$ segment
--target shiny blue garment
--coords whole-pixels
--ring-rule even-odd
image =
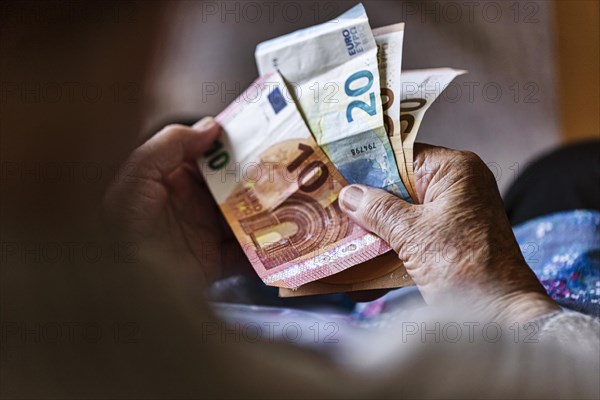
[[[549,295],[563,307],[598,317],[600,316],[600,212],[594,211],[579,210],[557,213],[537,218],[526,222],[515,227],[514,232],[527,263],[537,276],[546,289]]]

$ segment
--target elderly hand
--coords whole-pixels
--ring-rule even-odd
[[[428,304],[442,305],[449,301],[458,301],[478,309],[484,309],[495,317],[509,321],[527,321],[560,308],[547,296],[544,289],[524,260],[505,213],[493,174],[476,154],[426,145],[417,145],[415,149],[415,189],[421,204],[410,204],[382,190],[360,185],[347,186],[340,194],[341,207],[354,221],[387,241],[397,253]]]
[[[208,116],[191,127],[180,125],[168,125],[133,152],[107,194],[105,200],[106,213],[120,236],[134,242],[140,249],[143,256],[170,268],[177,268],[180,276],[194,290],[222,276],[224,266],[235,268],[236,264],[247,262],[237,242],[228,228],[199,173],[195,160],[207,151],[222,129]]]

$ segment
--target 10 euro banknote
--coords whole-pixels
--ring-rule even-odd
[[[384,241],[353,223],[338,207],[338,193],[347,182],[315,142],[281,76],[276,72],[271,72],[258,79],[237,99],[215,118],[223,128],[223,135],[198,162],[200,170],[232,230],[257,273],[267,285],[293,289],[310,282],[332,275],[391,250]]]

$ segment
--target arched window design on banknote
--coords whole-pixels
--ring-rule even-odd
[[[294,194],[283,203],[271,212],[264,212],[240,222],[246,234],[250,236],[257,250],[257,253],[266,269],[270,269],[307,254],[316,253],[321,246],[335,242],[345,237],[348,231],[349,225],[348,218],[339,209],[337,201],[325,207],[311,197],[303,194]]]
[[[327,159],[302,140],[287,140],[268,148],[258,159],[256,167],[260,171],[256,180],[240,182],[226,201],[226,209],[234,211],[243,231],[252,241],[260,260],[267,270],[309,254],[317,255],[319,250],[346,237],[350,229],[350,220],[340,209],[337,200],[341,178],[333,179],[329,172],[332,167]]]

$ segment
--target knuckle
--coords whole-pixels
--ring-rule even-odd
[[[483,161],[476,153],[469,151],[461,151],[458,157],[460,165],[460,171],[462,175],[473,176],[486,176],[492,173],[487,166]]]
[[[388,194],[371,199],[366,208],[365,217],[369,226],[380,236],[389,242],[395,235],[398,226],[398,222],[401,218],[404,208],[400,200]]]
[[[390,217],[389,213],[389,209],[392,205],[392,201],[386,196],[378,196],[373,198],[367,203],[365,216],[371,222],[376,222],[386,220]]]
[[[481,159],[476,153],[469,151],[462,151],[461,150],[460,155],[461,160],[465,165],[475,167],[480,167],[485,165]]]
[[[401,218],[397,218],[390,227],[390,238],[389,243],[396,252],[400,253],[404,244],[413,242],[415,231],[411,228],[417,226],[417,221],[420,215],[420,209],[411,206],[403,209]]]
[[[495,183],[495,177],[493,173],[488,166],[477,154],[468,151],[469,155],[469,162],[467,163],[469,167],[469,171],[472,176],[478,179],[482,179],[484,183],[488,184],[491,183]]]

